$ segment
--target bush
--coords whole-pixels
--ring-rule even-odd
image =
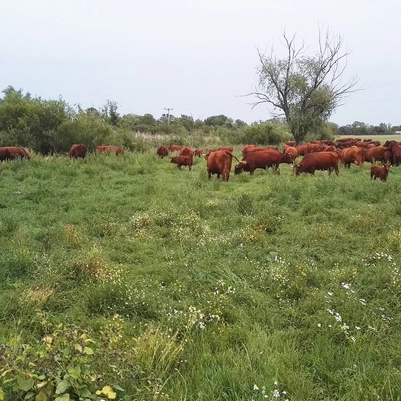
[[[254,144],[259,145],[278,145],[286,140],[287,132],[284,131],[282,126],[277,124],[267,123],[253,125],[244,129],[242,139],[242,143]]]

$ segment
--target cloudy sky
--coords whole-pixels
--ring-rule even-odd
[[[330,120],[340,125],[361,121],[374,125],[381,123],[401,124],[401,0],[338,0],[334,1],[314,0],[173,0],[167,1],[157,0],[3,0],[0,4],[2,19],[0,26],[0,90],[10,85],[46,99],[62,98],[70,104],[100,108],[108,99],[118,102],[120,114],[153,114],[157,119],[170,107],[172,115],[188,114],[197,119],[220,114],[249,123],[270,118],[268,106],[260,105],[253,109],[249,105],[254,99],[241,96],[252,91],[257,79],[256,70],[258,59],[257,48],[263,51],[273,48],[278,56],[283,55],[282,34],[296,35],[296,44],[305,43],[310,54],[316,49],[319,26],[329,27],[344,39],[344,50],[350,50],[344,79],[357,75],[360,83],[365,89],[352,95],[345,105],[337,109]]]

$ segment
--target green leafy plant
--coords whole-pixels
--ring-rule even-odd
[[[19,338],[12,338],[8,345],[3,344],[0,349],[0,360],[6,361],[0,369],[0,399],[17,399],[41,401],[51,400],[62,401],[79,399],[84,401],[107,399],[116,399],[116,394],[112,387],[103,385],[103,376],[95,367],[95,354],[94,347],[96,343],[89,336],[87,332],[75,327],[67,327],[62,324],[55,326],[42,320],[45,330],[45,334],[42,340],[42,345],[38,348],[32,345],[20,343]]]

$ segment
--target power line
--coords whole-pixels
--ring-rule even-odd
[[[168,111],[167,116],[167,123],[169,126],[170,120],[170,110],[173,110],[173,108],[163,108]]]

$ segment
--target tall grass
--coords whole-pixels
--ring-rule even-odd
[[[68,333],[88,332],[94,343],[95,358],[91,366],[97,376],[96,383],[117,386],[117,398],[123,400],[257,400],[268,399],[309,400],[401,400],[400,316],[401,274],[401,169],[391,168],[387,183],[370,180],[369,165],[341,169],[338,177],[319,171],[314,175],[293,176],[290,166],[282,166],[280,175],[258,170],[253,175],[232,175],[227,183],[207,178],[205,160],[196,158],[192,171],[180,170],[168,160],[159,160],[153,150],[119,156],[91,155],[84,161],[55,156],[3,163],[1,176],[0,223],[0,360],[19,367],[22,350],[29,346],[38,352],[46,345],[45,338],[55,338],[59,323],[72,329]],[[0,381],[7,400],[17,399],[4,377]],[[30,369],[37,375],[49,370],[38,358]]]

